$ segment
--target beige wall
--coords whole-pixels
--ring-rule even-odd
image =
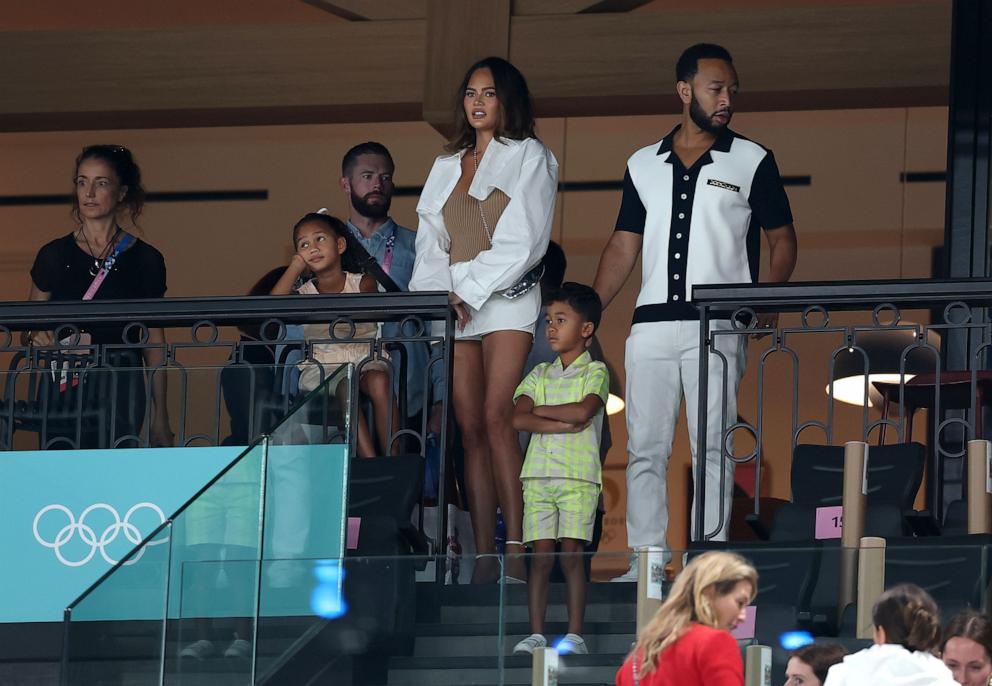
[[[0,194],[13,195],[69,192],[72,159],[82,145],[94,142],[122,143],[133,150],[142,167],[148,188],[155,191],[269,189],[269,201],[150,204],[142,220],[145,238],[162,250],[169,266],[169,296],[242,294],[262,272],[287,260],[292,223],[305,212],[323,206],[344,214],[345,201],[337,186],[341,156],[350,145],[368,139],[380,140],[394,152],[399,185],[420,185],[443,141],[424,123],[391,124],[0,134]],[[944,187],[941,183],[901,184],[900,171],[943,171],[946,154],[946,108],[737,114],[734,128],[774,150],[783,175],[812,175],[812,186],[788,189],[801,242],[795,281],[929,277],[932,248],[942,242]],[[542,120],[539,132],[559,159],[564,182],[621,179],[626,158],[636,148],[657,140],[675,124],[673,116]],[[555,234],[569,257],[568,279],[591,282],[602,247],[612,228],[619,200],[617,192],[573,192],[560,199]],[[39,245],[72,229],[67,207],[0,207],[0,223],[5,235],[0,267],[0,298],[22,300],[28,290],[28,269]],[[788,406],[777,402],[790,379],[782,362],[772,362],[766,381],[766,454],[770,495],[788,498]],[[623,549],[623,479],[625,432],[621,415],[612,418],[614,441],[606,475],[608,526],[604,549]],[[639,283],[635,276],[607,312],[600,336],[608,356],[622,374],[623,344]],[[688,448],[684,430],[678,433],[670,483],[674,513],[670,543],[676,548],[684,543],[684,491]],[[803,371],[801,418],[826,418],[825,398],[818,373]],[[750,369],[742,388],[741,413],[752,421],[756,414],[757,358],[768,341],[750,345]],[[415,198],[396,198],[393,215],[402,224],[415,228]],[[855,431],[861,412],[838,408],[841,432]],[[829,342],[802,344],[822,351]],[[858,436],[836,435],[835,441]]]

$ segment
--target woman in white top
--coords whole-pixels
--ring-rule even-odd
[[[848,656],[830,668],[824,686],[956,686],[951,671],[932,652],[940,645],[941,635],[940,619],[936,603],[926,591],[912,584],[901,584],[887,590],[877,599],[872,612],[875,645]]]
[[[446,148],[451,153],[437,157],[418,203],[417,251],[410,291],[447,291],[458,320],[454,355],[453,402],[466,453],[466,479],[477,553],[484,556],[495,552],[495,512],[498,504],[506,522],[507,553],[522,552],[522,492],[519,475],[523,459],[512,423],[512,394],[522,375],[541,305],[539,287],[510,300],[503,294],[541,261],[550,238],[559,172],[555,158],[534,135],[534,120],[529,91],[521,73],[506,60],[490,56],[468,69],[460,89],[461,98],[456,109],[456,132]],[[500,573],[493,557],[477,561],[473,582],[492,582]],[[505,574],[520,580],[526,575],[521,557],[509,555]]]

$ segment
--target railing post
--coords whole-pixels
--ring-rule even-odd
[[[559,653],[553,648],[547,647],[533,651],[531,686],[557,686],[558,680]]]
[[[859,441],[846,442],[844,455],[842,505],[843,509],[840,567],[838,621],[842,615],[845,607],[855,601],[858,575],[858,557],[860,542],[864,530],[865,508],[867,489],[867,471],[868,449],[867,443]]]
[[[770,646],[760,645],[751,645],[746,647],[745,656],[745,686],[771,686],[772,652]]]
[[[967,495],[968,534],[983,534],[992,533],[992,442],[985,440],[970,440],[968,444],[968,451],[967,478],[968,482]],[[975,410],[981,412],[981,408]]]
[[[653,546],[641,550],[638,557],[637,599],[636,604],[636,631],[638,636],[642,630],[652,619],[662,603],[662,585],[664,577],[664,549]]]
[[[873,635],[874,625],[872,617],[872,611],[874,603],[884,590],[885,578],[885,539],[878,537],[862,537],[858,553],[858,571],[856,637],[860,639],[871,639]]]

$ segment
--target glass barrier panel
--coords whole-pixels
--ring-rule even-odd
[[[304,587],[311,603],[307,617],[285,617],[277,624],[264,617],[258,643],[257,684],[307,683],[318,674],[333,674],[334,684],[502,684],[498,668],[500,657],[500,584],[449,586],[417,581],[417,573],[431,561],[429,557],[412,555],[349,556],[341,559],[292,560],[294,568],[305,574]],[[360,536],[379,543],[400,537],[396,522],[363,520]]]
[[[261,559],[257,634],[259,643],[269,645],[277,638],[283,642],[301,640],[315,624],[313,591],[316,573],[333,573],[313,564],[313,560],[339,560],[344,554],[347,533],[346,500],[349,457],[350,410],[354,367],[348,364],[329,370],[315,364],[311,375],[321,378],[320,383],[295,410],[274,428],[267,442],[264,535]],[[264,651],[259,653],[256,673],[264,671],[277,656]]]
[[[95,686],[110,683],[123,683],[152,686],[161,683],[162,660],[166,629],[170,543],[175,533],[168,521],[142,545],[123,557],[123,561],[65,611],[62,668],[62,684],[74,686]],[[109,556],[118,534],[124,539],[138,526],[135,514],[114,533],[114,517],[103,508],[88,515],[83,533],[70,543],[70,547],[90,546],[85,555]],[[105,519],[103,524],[96,524],[99,517]],[[64,551],[65,555],[82,550]]]
[[[257,603],[257,579],[262,529],[262,503],[265,442],[254,446],[233,465],[205,488],[174,517],[169,590],[169,617],[165,647],[165,673],[171,684],[195,683],[196,676],[221,670],[235,682],[249,684],[251,677],[251,647]]]
[[[629,552],[566,552],[532,553],[505,556],[503,570],[514,569],[515,573],[504,572],[500,580],[500,632],[499,651],[485,657],[501,674],[503,684],[530,683],[534,654],[548,648],[553,655],[544,662],[548,668],[554,669],[560,684],[614,683],[617,669],[630,650],[635,634],[637,595],[637,583],[610,583],[611,579],[627,571],[630,561]],[[525,574],[526,583],[521,583],[520,574]],[[544,600],[543,614],[537,611]]]

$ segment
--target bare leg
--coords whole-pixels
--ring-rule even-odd
[[[455,417],[461,431],[465,457],[467,499],[471,514],[476,550],[479,555],[495,555],[495,515],[497,499],[484,422],[482,389],[484,381],[482,358],[482,344],[474,341],[461,341],[454,344],[453,376],[452,380]],[[474,566],[473,583],[494,582],[499,573],[495,563],[482,563],[482,559]]]
[[[375,446],[361,410],[361,403],[355,402],[354,406],[355,410],[352,416],[352,421],[358,420],[358,433],[356,450],[359,457],[371,457],[375,455]],[[342,418],[342,426],[351,404],[351,391],[350,380],[342,379],[337,385],[335,391]]]
[[[371,399],[373,405],[374,421],[378,441],[383,454],[398,455],[399,441],[394,443],[390,440],[392,432],[399,429],[399,421],[398,408],[392,396],[392,389],[388,374],[380,370],[371,370],[361,375],[360,383],[361,391]]]
[[[523,501],[520,475],[523,459],[519,445],[518,432],[512,427],[513,393],[523,377],[523,369],[534,338],[529,333],[520,331],[496,331],[485,336],[482,344],[485,379],[485,394],[484,407],[486,431],[499,503],[506,526],[506,541],[520,541],[522,537],[522,521]],[[510,554],[523,552],[523,546],[507,544],[506,574],[519,579],[526,579],[526,569],[522,558]]]
[[[561,549],[563,554],[560,558],[560,562],[567,586],[568,633],[582,634],[586,596],[586,580],[582,555],[585,551],[585,542],[576,539],[562,538],[561,543]]]
[[[374,457],[376,453],[374,441],[371,434],[363,413],[360,410],[357,412],[359,425],[358,426],[357,452],[359,457],[366,458]]]
[[[543,635],[547,603],[550,574],[554,563],[555,541],[551,539],[541,539],[532,542],[534,555],[531,559],[530,576],[528,580],[528,589],[529,613],[531,632]]]

